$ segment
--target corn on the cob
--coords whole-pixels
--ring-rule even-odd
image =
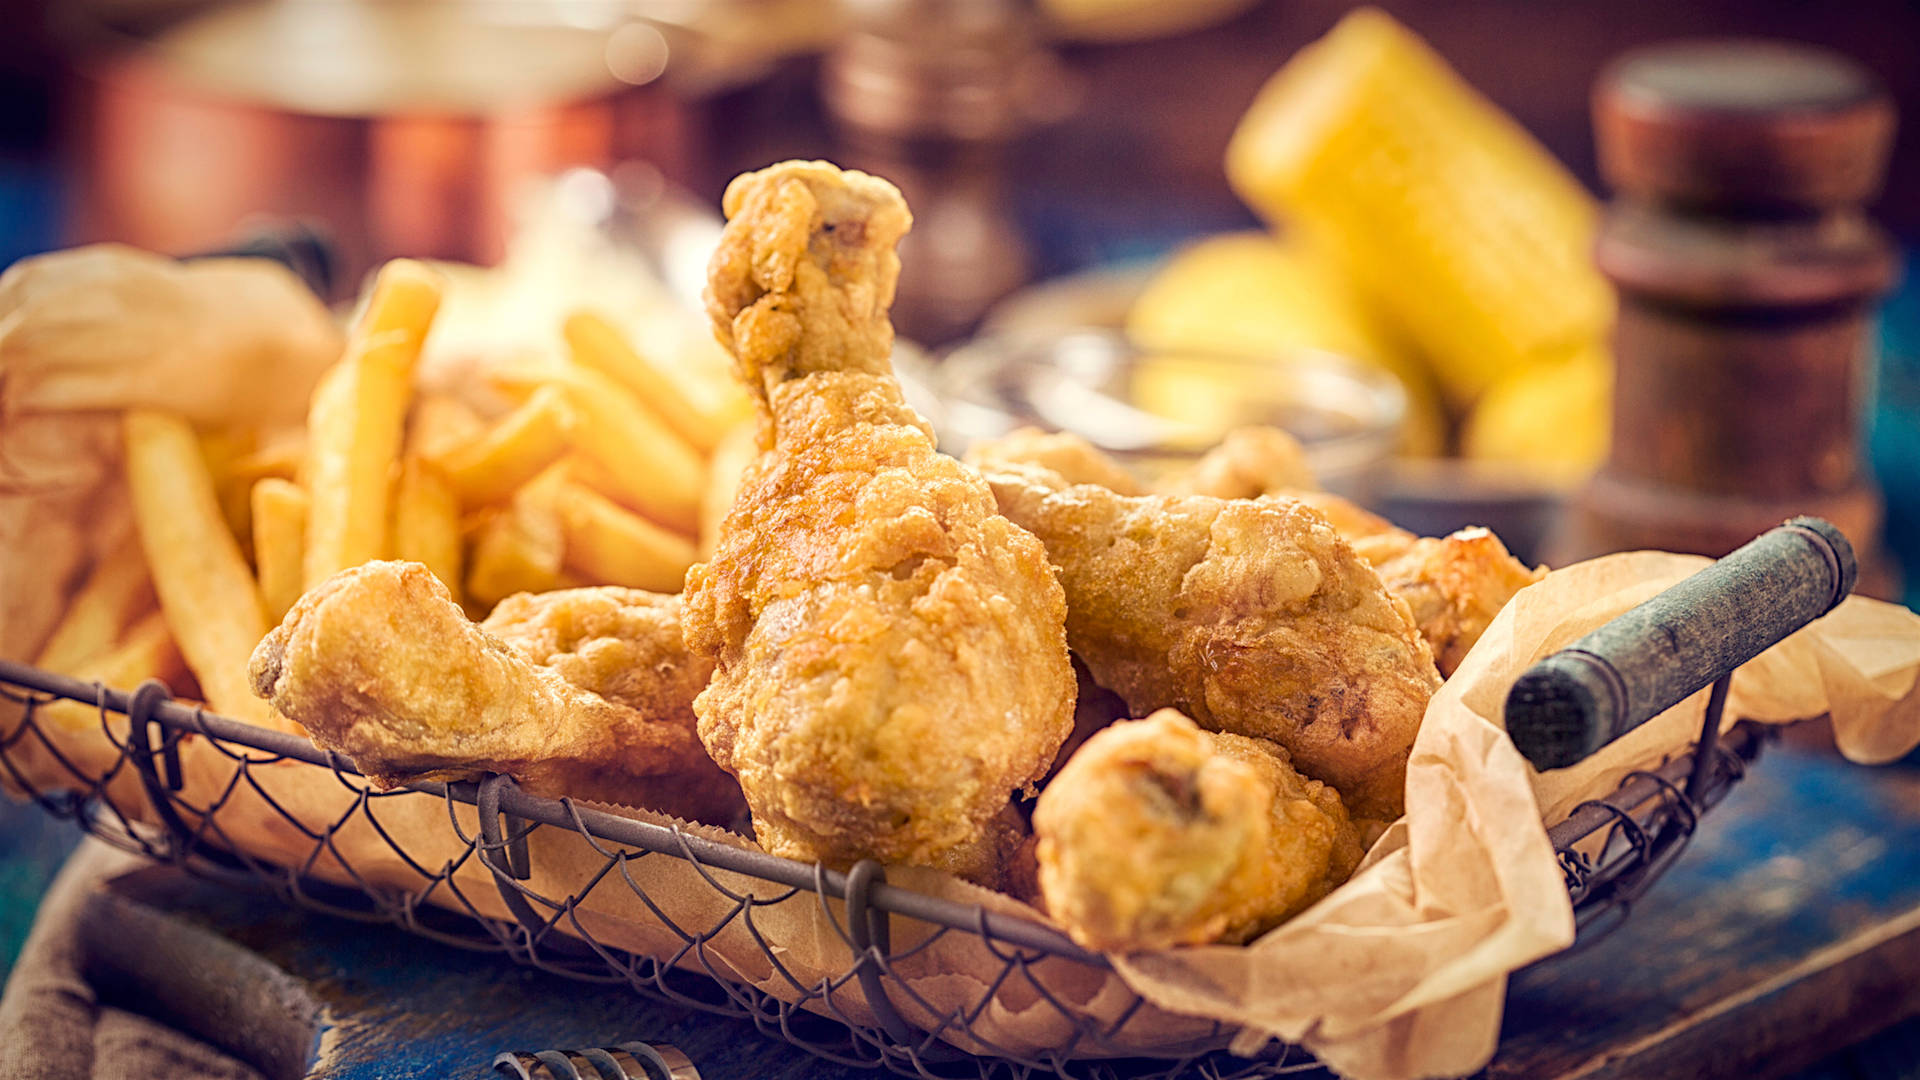
[[[1145,287],[1127,316],[1126,329],[1133,341],[1150,350],[1213,352],[1269,357],[1278,365],[1297,349],[1326,349],[1397,375],[1407,390],[1408,408],[1401,448],[1407,454],[1426,457],[1440,452],[1445,436],[1445,418],[1430,371],[1357,292],[1342,267],[1329,262],[1319,250],[1265,233],[1250,232],[1212,237],[1179,252]],[[1234,401],[1243,389],[1233,385],[1222,389]]]
[[[1501,376],[1535,362],[1569,355],[1603,336],[1614,311],[1611,289],[1592,264],[1590,251],[1598,221],[1595,200],[1527,132],[1469,86],[1414,34],[1378,10],[1360,9],[1346,17],[1325,38],[1303,50],[1271,79],[1243,118],[1228,149],[1227,173],[1235,189],[1255,210],[1324,246],[1429,356],[1450,398],[1468,402]]]

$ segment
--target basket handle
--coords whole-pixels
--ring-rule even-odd
[[[1727,556],[1533,665],[1517,679],[1506,700],[1505,718],[1512,741],[1537,769],[1571,766],[1724,675],[1833,608],[1852,591],[1858,573],[1854,552],[1846,537],[1827,520],[1799,516],[1767,532]]]

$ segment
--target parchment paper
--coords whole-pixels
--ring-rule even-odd
[[[1064,1045],[1080,1021],[1114,1022],[1145,997],[1114,1037],[1115,1048],[1146,1052],[1205,1043],[1223,1021],[1246,1052],[1275,1037],[1305,1045],[1343,1075],[1382,1079],[1469,1074],[1494,1052],[1508,974],[1572,941],[1572,909],[1544,829],[1581,800],[1610,792],[1623,774],[1683,751],[1701,721],[1702,693],[1572,769],[1535,774],[1499,727],[1506,689],[1525,666],[1704,565],[1698,558],[1638,552],[1561,569],[1518,595],[1431,704],[1409,764],[1407,814],[1378,841],[1355,878],[1299,917],[1246,947],[1213,946],[1115,957],[1115,973],[1048,958],[1007,979],[1003,959],[974,936],[895,917],[891,929],[902,984],[889,987],[909,1020],[969,1050],[1030,1053]],[[532,889],[552,899],[576,898],[575,916],[557,929],[715,973],[791,1001],[830,983],[833,1007],[861,1021],[872,1017],[847,973],[853,958],[837,925],[839,906],[805,893],[746,909],[718,889],[770,901],[787,890],[652,854],[596,878],[607,860],[577,836],[544,828],[531,837]],[[491,878],[453,828],[474,835],[474,813],[425,795],[376,798],[354,813],[358,793],[328,771],[292,761],[251,767],[249,782],[236,784],[232,753],[195,738],[183,748],[187,803],[202,808],[224,798],[208,835],[217,844],[330,881],[385,893],[424,893],[427,903],[508,918]],[[1888,761],[1920,744],[1920,616],[1857,597],[1744,668],[1733,683],[1728,714],[1778,722],[1831,712],[1841,749],[1856,761]],[[88,441],[100,413],[42,414],[5,434],[44,450],[65,441],[85,448],[87,485],[37,485],[0,506],[0,578],[10,585],[41,572],[39,535],[82,535],[125,509],[111,478],[118,447]],[[892,883],[1028,919],[1045,918],[1024,904],[930,871],[897,867]],[[6,592],[9,624],[49,627],[65,597],[64,587]],[[50,729],[55,746],[87,769],[112,759],[108,728]],[[49,754],[11,755],[40,789],[85,787]],[[117,783],[110,792],[132,819],[153,820],[135,787]],[[6,656],[31,656],[38,637],[0,634]],[[435,870],[457,862],[449,882],[428,890],[416,866]],[[978,1014],[965,1035],[942,1023],[958,1009]],[[20,713],[0,706],[0,735],[12,734]],[[288,382],[286,409],[304,402],[306,388]],[[685,829],[741,845],[748,841],[697,825]],[[712,935],[704,950],[688,952],[685,933]],[[175,404],[167,397],[125,399],[113,404]],[[249,362],[241,349],[220,363]],[[660,910],[638,898],[628,876]]]

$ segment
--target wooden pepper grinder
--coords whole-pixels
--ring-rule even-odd
[[[1623,549],[1658,548],[1720,556],[1795,514],[1816,514],[1837,524],[1863,553],[1863,587],[1868,587],[1884,507],[1860,461],[1860,428],[1873,307],[1893,283],[1897,263],[1890,240],[1861,210],[1881,187],[1894,127],[1894,107],[1876,80],[1845,57],[1811,47],[1751,41],[1666,44],[1628,53],[1603,72],[1595,90],[1594,109],[1601,172],[1617,193],[1597,244],[1598,265],[1619,289],[1613,431],[1609,461],[1575,500],[1560,555],[1574,558]]]

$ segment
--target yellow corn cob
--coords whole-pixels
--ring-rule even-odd
[[[1378,10],[1357,9],[1324,38],[1303,50],[1273,77],[1244,116],[1227,151],[1227,173],[1237,192],[1262,215],[1299,231],[1347,267],[1354,279],[1430,358],[1449,397],[1466,403],[1503,375],[1538,361],[1569,355],[1602,337],[1613,316],[1613,292],[1591,263],[1598,208],[1589,193],[1522,128],[1469,86],[1414,34]]]
[[[1439,454],[1445,437],[1445,417],[1429,369],[1382,322],[1355,289],[1342,267],[1330,263],[1319,250],[1260,231],[1213,236],[1178,252],[1145,287],[1128,313],[1126,328],[1131,339],[1148,350],[1211,352],[1270,357],[1280,364],[1296,349],[1324,349],[1391,372],[1405,385],[1409,406],[1400,450],[1412,456]],[[1189,418],[1231,416],[1236,409],[1211,406]],[[1232,385],[1217,388],[1231,402],[1241,398],[1243,387]],[[1172,403],[1141,401],[1151,409],[1166,410]],[[1197,389],[1204,389],[1203,373],[1195,372]]]

